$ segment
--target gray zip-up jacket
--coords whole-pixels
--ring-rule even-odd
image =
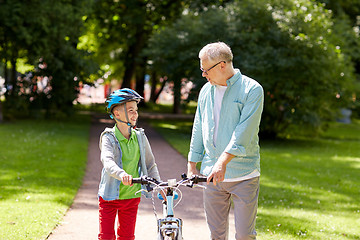
[[[99,144],[101,152],[101,160],[103,164],[103,167],[101,175],[101,180],[99,185],[98,196],[102,197],[105,200],[112,200],[119,199],[119,193],[121,180],[121,176],[126,173],[122,168],[122,152],[118,141],[115,135],[115,126],[112,128],[106,128],[101,134]],[[154,178],[160,181],[160,176],[158,170],[149,142],[142,128],[137,128],[135,131],[138,140],[140,152],[139,167],[139,175],[142,176],[146,175]],[[144,192],[145,197],[150,198],[152,194]]]

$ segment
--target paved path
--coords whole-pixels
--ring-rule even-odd
[[[48,237],[49,240],[88,240],[97,239],[98,229],[98,211],[97,192],[101,169],[100,154],[98,143],[100,134],[105,127],[113,127],[113,121],[106,119],[94,115],[90,131],[90,135],[88,155],[88,164],[82,187],[78,191],[73,204],[58,227]],[[186,188],[182,188],[183,196],[182,202],[175,209],[175,216],[179,217],[183,219],[183,238],[186,240],[204,240],[209,239],[209,231],[206,224],[203,211],[202,198],[202,191],[200,188],[194,189]],[[162,179],[165,180],[171,178],[179,179],[181,174],[186,171],[186,159],[170,146],[161,136],[145,123],[140,122],[138,127],[143,127],[151,145],[159,170]],[[156,240],[156,219],[154,214],[151,200],[142,198],[139,209],[135,235],[137,240]],[[231,213],[230,220],[230,240],[234,235],[233,216]],[[156,202],[158,217],[162,217],[162,210],[159,201]]]

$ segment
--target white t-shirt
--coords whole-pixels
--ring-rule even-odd
[[[219,121],[221,108],[223,97],[225,92],[227,88],[227,86],[222,86],[216,85],[215,89],[214,100],[214,113],[213,111],[214,117],[215,125],[213,142],[214,144],[214,146],[216,146],[216,142],[218,130]]]
[[[213,111],[214,117],[215,125],[213,142],[215,147],[216,146],[216,142],[218,130],[219,122],[220,115],[223,97],[225,92],[227,88],[227,86],[222,86],[216,85],[214,97],[214,113]],[[254,170],[253,172],[245,176],[237,178],[231,179],[226,179],[222,182],[231,182],[242,181],[261,176],[258,170]]]

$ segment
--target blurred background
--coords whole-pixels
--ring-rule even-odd
[[[336,120],[346,122],[359,117],[360,65],[360,2],[356,0],[337,1],[330,0],[159,0],[82,0],[40,1],[0,0],[0,120],[23,118],[56,118],[69,116],[80,106],[103,104],[107,95],[118,88],[129,87],[134,89],[145,97],[145,105],[150,112],[155,103],[171,105],[171,113],[181,114],[190,106],[195,106],[199,90],[206,81],[199,70],[198,51],[209,42],[223,41],[230,45],[234,54],[234,66],[244,74],[255,79],[263,85],[266,96],[260,134],[272,137],[290,134],[300,127],[312,135],[326,128],[327,122]]]
[[[233,49],[234,65],[244,74],[258,81],[264,87],[265,101],[260,129],[261,161],[261,185],[257,223],[259,239],[273,240],[284,239],[360,239],[360,173],[360,0],[40,0],[0,0],[0,239],[47,239],[55,227],[60,224],[82,183],[88,161],[89,140],[99,135],[90,129],[101,120],[113,124],[106,115],[104,101],[113,90],[126,87],[134,89],[145,98],[139,109],[140,123],[146,122],[164,137],[183,157],[185,167],[190,141],[194,114],[199,91],[207,80],[201,76],[198,53],[203,46],[211,42],[223,41]]]

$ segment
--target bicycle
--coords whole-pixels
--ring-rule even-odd
[[[195,175],[190,178],[187,178],[186,174],[181,174],[182,179],[178,181],[175,179],[168,179],[167,182],[158,181],[153,178],[145,176],[138,178],[133,178],[131,183],[138,183],[146,186],[148,192],[153,191],[154,193],[157,189],[159,191],[157,195],[158,199],[163,200],[163,212],[164,218],[158,219],[155,209],[154,201],[152,202],[155,215],[157,220],[158,236],[157,240],[183,240],[182,233],[182,228],[183,224],[181,219],[174,216],[174,209],[180,202],[182,198],[182,194],[178,187],[182,186],[193,187],[197,186],[204,187],[196,184],[202,182],[206,182],[208,178]],[[165,195],[166,192],[166,202],[160,193],[162,190]],[[180,198],[174,207],[174,202],[179,196],[180,192]],[[156,186],[153,188],[151,187],[151,183]]]

